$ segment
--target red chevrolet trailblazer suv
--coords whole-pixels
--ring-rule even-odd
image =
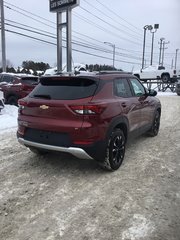
[[[157,93],[155,90],[147,90],[135,76],[121,72],[100,72],[93,75],[65,76],[58,76],[44,77],[40,78],[40,82],[28,96],[23,99],[19,100],[19,109],[17,137],[19,142],[27,147],[32,151],[40,154],[50,151],[57,151],[70,153],[78,158],[87,159],[95,159],[104,167],[111,170],[115,170],[119,168],[124,158],[126,142],[132,136],[139,135],[147,132],[152,136],[157,136],[160,124],[161,106],[160,101],[154,97]]]
[[[3,92],[4,93],[5,103],[13,105],[18,105],[18,99],[23,98],[29,94],[34,88],[38,83],[38,80],[39,78],[35,76],[26,74],[19,74],[5,73],[1,73],[0,76],[0,88]]]

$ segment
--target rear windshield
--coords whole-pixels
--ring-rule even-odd
[[[71,77],[71,78],[65,77],[67,78],[54,78],[56,79],[50,78],[42,78],[39,83],[37,87],[33,90],[29,96],[33,98],[44,98],[58,100],[71,100],[84,98],[88,97],[93,96],[97,88],[97,82],[94,80],[86,78]]]

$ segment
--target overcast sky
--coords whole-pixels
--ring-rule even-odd
[[[115,66],[128,71],[140,67],[142,55],[143,31],[143,27],[148,24],[149,25],[159,24],[159,28],[155,34],[154,47],[154,54],[153,63],[158,65],[159,55],[159,40],[163,37],[168,44],[166,44],[164,64],[170,66],[175,60],[175,55],[176,49],[180,48],[180,29],[179,25],[180,19],[180,0],[93,0],[80,0],[80,6],[73,9],[72,25],[73,35],[73,48],[81,52],[73,51],[73,62],[99,64],[107,64],[112,65],[112,47],[104,44],[104,42],[110,42],[116,46],[116,61]],[[16,67],[21,65],[22,61],[27,60],[49,63],[52,67],[56,65],[56,39],[56,13],[49,12],[49,0],[4,0],[4,8],[6,23],[5,29],[17,33],[6,32],[6,55],[8,60]],[[152,34],[147,30],[146,47],[146,53],[145,57],[147,66],[150,62],[151,40]],[[50,43],[47,43],[16,34],[18,33],[24,34]],[[180,68],[180,51],[179,49],[177,66]],[[63,51],[63,60],[65,63],[65,51]],[[35,31],[45,35],[36,34],[30,31]],[[29,31],[24,30],[19,28],[29,29]]]

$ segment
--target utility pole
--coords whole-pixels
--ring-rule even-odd
[[[159,60],[159,65],[161,65],[161,60],[162,46],[162,42],[166,39],[164,38],[160,38],[160,44],[159,42],[160,46]]]
[[[113,44],[109,42],[104,42],[104,44],[111,46],[113,49],[113,69],[115,69],[115,48],[116,48],[115,44]]]
[[[174,61],[172,57],[171,68],[172,70],[173,68]]]
[[[166,46],[164,45],[171,43],[169,41],[167,42],[163,41],[162,54],[162,67],[164,63],[164,53],[165,49],[168,49],[164,47]]]
[[[152,40],[151,53],[151,58],[150,65],[152,65],[153,61],[153,55],[154,41],[154,35],[158,28],[159,28],[159,24],[154,24],[154,32],[153,29],[149,31],[152,33]]]
[[[176,70],[177,62],[177,56],[179,49],[176,49],[175,60],[175,68]]]
[[[3,72],[6,72],[6,52],[5,48],[6,50],[5,43],[5,34],[4,19],[4,4],[3,0],[0,0],[0,9],[1,7],[0,11],[1,15],[0,14],[1,18],[1,42],[2,58],[2,68]]]

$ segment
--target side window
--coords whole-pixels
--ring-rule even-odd
[[[131,84],[135,94],[135,96],[139,97],[140,96],[144,95],[145,94],[145,90],[142,84],[136,79],[130,79]]]
[[[13,78],[11,77],[13,76],[4,75],[3,78],[2,82],[3,81],[4,82],[11,83]]]
[[[114,82],[114,94],[119,97],[123,97],[127,98],[128,97],[132,97],[132,95],[131,90],[127,81],[127,79],[115,79]]]

